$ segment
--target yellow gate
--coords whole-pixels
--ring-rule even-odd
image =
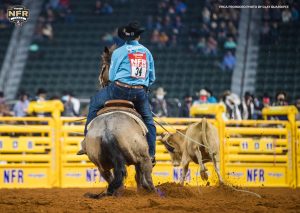
[[[225,177],[226,181],[234,185],[243,186],[275,186],[279,187],[284,186],[293,186],[294,182],[292,150],[293,150],[292,129],[288,121],[227,121],[225,129],[224,151]]]
[[[15,118],[1,117],[0,128],[0,188],[27,188],[46,187],[59,186],[58,166],[59,162],[56,161],[55,145],[55,130],[53,120],[52,118]]]

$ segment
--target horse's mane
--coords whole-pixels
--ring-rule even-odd
[[[110,64],[111,58],[113,52],[117,47],[117,45],[115,44],[113,45],[112,46],[108,48],[109,47],[105,47],[103,52],[101,56],[102,64]]]

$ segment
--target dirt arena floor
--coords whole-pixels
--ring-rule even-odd
[[[149,212],[151,213],[158,212],[218,212],[222,213],[227,212],[300,212],[300,189],[272,188],[250,188],[249,190],[260,194],[263,198],[258,198],[252,195],[235,191],[227,187],[203,187],[199,188],[195,187],[185,187],[172,183],[165,183],[157,187],[160,193],[159,194],[137,193],[134,188],[124,190],[122,196],[118,197],[107,197],[97,200],[86,198],[83,195],[87,192],[97,193],[103,191],[103,189],[15,189],[0,189],[0,213],[17,212],[98,212],[104,213],[108,212],[129,212],[133,213],[138,212]]]

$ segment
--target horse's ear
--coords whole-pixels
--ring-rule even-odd
[[[104,48],[104,53],[110,54],[109,53],[109,49],[106,45]]]

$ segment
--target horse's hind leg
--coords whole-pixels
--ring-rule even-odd
[[[148,157],[149,158],[144,158],[140,164],[141,166],[141,171],[143,175],[142,182],[142,186],[149,191],[155,191],[155,187],[154,187],[151,174],[152,172],[152,164],[150,158]]]
[[[99,171],[101,175],[105,180],[108,184],[112,182],[113,178],[112,174],[110,170],[100,170],[99,168]]]
[[[116,195],[117,190],[121,187],[123,186],[123,181],[126,175],[126,169],[124,164],[121,168],[114,168],[113,174],[114,172],[114,177],[112,181],[109,183],[107,191],[107,195]]]

